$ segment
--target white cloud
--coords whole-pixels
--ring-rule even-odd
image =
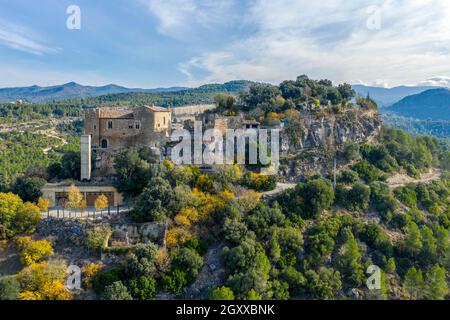
[[[431,86],[437,86],[450,87],[450,77],[442,76],[437,76],[425,80],[425,81],[420,82],[418,85]]]
[[[21,26],[16,25],[0,21],[0,44],[19,51],[30,53],[36,55],[42,55],[46,53],[56,53],[61,51],[61,48],[51,47],[31,38],[37,38],[37,35],[34,35],[33,32]]]
[[[244,14],[243,23],[253,25],[256,31],[252,34],[228,43],[226,47],[206,51],[181,64],[179,70],[188,76],[188,85],[194,85],[207,82],[221,82],[233,79],[247,79],[277,83],[283,79],[292,78],[304,73],[314,78],[326,77],[335,81],[360,82],[390,86],[406,83],[417,83],[436,74],[450,74],[450,2],[446,0],[389,0],[383,1],[367,0],[355,2],[336,0],[313,2],[304,0],[296,1],[281,0],[277,1],[254,0]],[[381,30],[369,30],[365,24],[369,16],[367,8],[377,3],[381,11]]]
[[[189,37],[200,29],[205,29],[209,30],[221,24],[226,23],[230,13],[230,10],[234,3],[234,0],[208,0],[204,1],[186,0],[139,0],[158,20],[158,31],[162,34],[170,36],[181,40]]]

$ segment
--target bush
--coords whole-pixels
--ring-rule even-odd
[[[96,227],[93,231],[88,232],[86,239],[86,244],[88,248],[95,250],[100,250],[108,245],[107,244],[106,242],[110,236],[112,232],[109,225],[105,224],[100,227]]]
[[[227,287],[223,286],[210,290],[210,291],[208,295],[208,299],[211,300],[233,300],[235,299],[233,291]]]
[[[24,265],[28,266],[33,264],[53,254],[53,249],[50,241],[46,240],[42,240],[34,241],[29,237],[19,237],[16,241],[20,251],[21,257],[21,261]]]
[[[417,205],[417,201],[418,201],[414,185],[408,185],[408,186],[396,188],[394,191],[394,194],[398,200],[399,200],[404,204],[410,208],[415,208]]]
[[[20,288],[20,284],[15,278],[11,277],[4,277],[0,278],[0,301],[3,300],[16,300],[19,298]]]
[[[156,295],[156,282],[154,279],[143,276],[128,281],[127,286],[133,298],[137,300],[154,300]]]
[[[378,180],[383,177],[383,175],[382,171],[377,168],[366,160],[362,160],[353,166],[353,170],[357,172],[361,178],[365,180],[368,183],[370,183]]]
[[[22,200],[25,201],[36,203],[42,195],[41,189],[45,185],[46,181],[44,179],[37,177],[19,177],[16,181],[12,189],[15,194],[19,195]]]
[[[0,239],[6,239],[12,237],[17,234],[29,233],[33,233],[40,219],[40,209],[36,206],[30,203],[23,203],[19,196],[9,193],[0,193]]]
[[[306,183],[300,183],[296,188],[293,201],[299,201],[297,208],[297,210],[300,209],[300,214],[303,218],[308,219],[315,218],[325,210],[330,208],[333,203],[334,199],[334,191],[330,181],[323,179],[318,179],[314,180],[311,180]]]
[[[349,170],[342,172],[339,176],[337,180],[338,180],[338,182],[346,184],[351,184],[355,183],[359,181],[359,177],[358,173],[352,170]]]
[[[161,177],[156,177],[151,179],[148,185],[137,199],[133,217],[135,221],[140,222],[163,221],[171,205],[174,195],[173,191],[168,181]]]
[[[92,282],[94,277],[99,273],[101,269],[101,265],[99,264],[91,263],[86,265],[82,268],[83,276],[83,285],[87,288],[89,289],[93,287],[93,286]]]
[[[109,286],[118,281],[120,281],[120,270],[118,269],[112,269],[110,270],[98,273],[93,277],[92,282],[93,288],[95,292],[99,295],[104,291],[105,287]]]
[[[167,275],[164,276],[162,280],[162,287],[165,292],[167,292],[177,294],[181,294],[188,283],[188,275],[184,271],[177,269],[175,269]]]
[[[132,296],[131,295],[128,291],[127,287],[123,285],[124,284],[120,281],[116,281],[110,285],[106,286],[103,293],[102,298],[104,300],[132,300]]]
[[[277,181],[277,179],[275,175],[271,175],[261,174],[252,172],[248,172],[244,175],[243,180],[243,185],[260,192],[261,191],[269,191],[275,189]]]

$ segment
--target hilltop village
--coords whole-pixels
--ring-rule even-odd
[[[287,80],[278,85],[251,83],[235,92],[220,91],[200,99],[204,104],[159,106],[141,95],[114,103],[113,97],[80,103],[83,109],[58,109],[66,118],[53,117],[48,127],[39,123],[36,133],[11,134],[10,149],[18,138],[41,163],[28,163],[19,170],[6,169],[0,191],[0,287],[10,287],[7,298],[29,300],[103,299],[108,300],[197,299],[233,300],[288,299],[443,299],[448,296],[447,274],[450,266],[448,236],[450,224],[449,200],[450,188],[449,171],[450,155],[435,138],[409,135],[402,131],[383,126],[375,102],[368,96],[357,96],[349,84],[334,85],[330,80],[313,80],[301,75],[295,80]],[[226,136],[231,130],[237,134],[232,141],[225,139],[212,145],[222,153],[232,143],[230,163],[177,162],[172,155],[190,160],[212,148],[208,137]],[[67,286],[67,268],[80,271],[80,287]],[[273,161],[251,160],[253,149],[260,155],[266,145]],[[367,279],[377,271],[377,286],[367,286]],[[36,121],[43,121],[48,106],[42,106]],[[204,140],[195,146],[198,127]],[[161,101],[176,101],[172,96],[157,97]],[[179,92],[180,100],[185,101],[189,93]],[[193,148],[178,149],[180,142]],[[234,154],[242,148],[244,157]],[[46,136],[50,145],[42,144]]]

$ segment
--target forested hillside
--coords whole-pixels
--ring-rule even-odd
[[[340,165],[335,170],[299,172],[292,188],[271,194],[285,176],[262,174],[255,165],[224,165],[211,172],[202,171],[196,166],[175,166],[168,157],[160,163],[150,160],[144,150],[126,149],[114,156],[115,185],[130,204],[131,210],[118,216],[86,219],[39,219],[39,211],[48,209],[38,187],[50,179],[78,179],[80,156],[67,144],[67,149],[38,150],[57,141],[23,132],[5,134],[2,148],[7,160],[1,163],[9,178],[0,194],[0,237],[20,259],[20,264],[5,277],[0,278],[0,299],[45,300],[67,300],[77,298],[116,300],[186,299],[249,300],[272,299],[420,299],[442,300],[449,297],[448,278],[450,267],[449,231],[450,227],[450,153],[442,148],[436,139],[426,136],[411,136],[400,130],[383,127],[379,134],[358,142],[337,143],[294,148],[295,157],[304,157],[314,151],[324,151]],[[328,80],[317,81],[301,75],[295,81],[285,81],[278,86],[251,83],[247,91],[235,94],[239,86],[216,95],[218,89],[209,87],[193,92],[190,100],[211,95],[219,106],[215,111],[226,116],[244,112],[247,119],[257,119],[269,127],[284,124],[293,141],[304,133],[301,116],[321,121],[359,109],[367,116],[378,118],[376,102],[369,98],[360,98],[353,104],[354,90],[347,84],[335,86]],[[65,288],[67,262],[80,264],[83,276],[82,289],[72,293]],[[131,243],[122,241],[123,233],[114,228],[119,220],[121,224],[145,225],[151,232]],[[70,188],[66,210],[81,213],[87,209],[79,190],[74,186]],[[380,270],[380,288],[367,287],[368,271]],[[62,124],[56,129],[68,138],[76,136],[77,124]],[[136,104],[143,96],[119,95],[121,103]],[[148,96],[152,99],[173,99],[175,94]],[[30,107],[28,116],[47,116]],[[67,105],[68,110],[83,110],[80,101],[74,106]],[[102,210],[108,207],[99,196],[97,206]],[[102,97],[88,102],[106,103],[108,98]],[[15,158],[6,148],[20,150]],[[357,127],[358,118],[351,118],[352,126]],[[176,99],[188,98],[179,92]],[[45,109],[52,113],[51,104]]]
[[[236,95],[245,90],[249,87],[250,82],[246,81],[232,81],[224,84],[209,84],[194,89],[190,89],[174,92],[151,93],[139,92],[115,94],[104,95],[99,97],[72,99],[42,103],[0,103],[0,124],[9,122],[15,119],[21,120],[40,119],[51,116],[56,117],[78,117],[83,115],[83,110],[89,108],[123,106],[135,107],[153,103],[153,104],[164,107],[173,107],[192,104],[198,104],[213,103],[215,95],[219,93],[228,93]]]

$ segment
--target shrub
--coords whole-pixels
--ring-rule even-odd
[[[162,287],[165,292],[168,292],[176,294],[180,294],[183,292],[184,288],[188,283],[188,278],[187,273],[183,271],[178,269],[175,269],[167,275],[164,276],[162,280]]]
[[[83,276],[83,285],[87,288],[89,289],[93,287],[93,283],[92,282],[94,277],[99,273],[101,269],[101,264],[89,263],[82,268]]]
[[[16,241],[20,251],[21,257],[21,261],[24,265],[28,266],[33,264],[53,254],[53,249],[50,241],[46,240],[42,240],[34,241],[29,237],[19,237]]]
[[[211,290],[210,291],[208,295],[209,300],[233,300],[235,299],[233,291],[227,287],[223,286],[222,287],[218,287]]]
[[[154,279],[143,276],[128,281],[127,286],[133,298],[139,300],[151,300],[155,299],[156,293],[156,282]]]
[[[104,288],[108,286],[113,284],[115,282],[120,281],[120,270],[118,269],[111,269],[111,270],[100,272],[94,275],[92,281],[92,285],[95,292],[100,295],[104,290]]]
[[[338,182],[346,184],[351,184],[355,183],[359,181],[359,177],[358,173],[352,170],[348,170],[343,172],[342,172],[338,178]]]
[[[107,246],[106,242],[109,238],[112,232],[109,225],[105,224],[100,227],[96,227],[93,231],[88,232],[86,239],[86,244],[88,248],[95,250],[99,250]]]
[[[127,287],[123,285],[124,284],[120,281],[116,281],[110,285],[106,286],[103,293],[102,298],[104,300],[132,300],[132,296],[131,295],[128,291]]]
[[[16,300],[19,298],[20,288],[20,283],[13,277],[3,277],[1,278],[0,279],[0,301],[3,300]]]

